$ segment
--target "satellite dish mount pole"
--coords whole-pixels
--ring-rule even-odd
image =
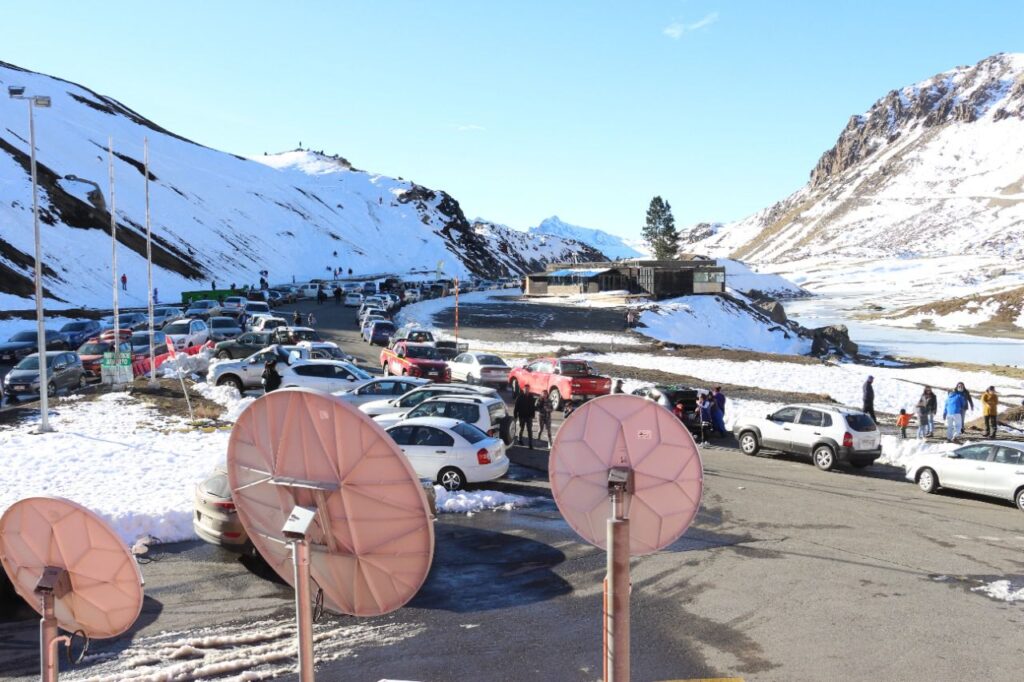
[[[310,550],[307,538],[307,533],[316,515],[316,509],[296,505],[292,511],[283,528],[283,534],[289,541],[292,549],[297,626],[297,642],[300,682],[314,682],[313,634],[312,629],[313,620],[310,593]]]
[[[630,676],[630,536],[626,499],[632,490],[633,472],[627,467],[612,467],[608,473],[608,486],[611,505],[611,514],[607,524],[607,569],[604,626],[604,647],[605,651],[604,672],[605,682],[629,682]]]
[[[62,568],[46,566],[34,590],[40,601],[42,616],[40,623],[40,682],[56,682],[58,669],[57,664],[57,648],[60,643],[69,641],[67,637],[58,637],[58,623],[54,610],[55,599],[65,596],[70,590],[70,579],[66,570]]]

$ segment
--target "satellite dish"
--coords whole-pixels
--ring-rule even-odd
[[[572,413],[560,428],[552,446],[548,470],[554,498],[567,523],[588,542],[608,551],[607,596],[605,602],[605,681],[626,682],[629,678],[629,558],[663,549],[682,536],[696,516],[701,501],[703,472],[699,452],[689,431],[674,414],[654,402],[632,395],[612,394],[587,403]]]
[[[72,501],[57,497],[35,497],[21,500],[8,508],[0,519],[0,561],[19,595],[41,614],[41,676],[43,680],[57,680],[56,644],[62,641],[70,645],[70,638],[57,636],[58,627],[72,633],[82,633],[88,638],[110,638],[120,635],[133,625],[141,612],[143,600],[143,580],[137,564],[125,545],[109,525],[92,511]]]
[[[356,616],[377,616],[400,608],[418,592],[429,572],[434,548],[433,526],[426,497],[415,471],[395,443],[375,421],[338,397],[307,389],[296,388],[274,391],[255,401],[243,412],[232,431],[227,457],[228,479],[241,522],[257,550],[276,572],[296,590],[301,680],[312,680],[312,629],[310,579],[322,590],[325,608]]]

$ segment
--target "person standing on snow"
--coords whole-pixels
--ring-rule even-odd
[[[958,391],[954,390],[948,394],[944,408],[944,418],[946,422],[946,438],[947,442],[954,442],[956,438],[960,435],[963,429],[963,415],[966,408],[966,404],[963,395]]]
[[[994,386],[990,386],[981,397],[984,420],[986,438],[995,438],[997,433],[998,395],[995,390]]]
[[[966,388],[964,382],[958,382],[954,391],[961,395],[964,400],[962,409],[961,410],[961,416],[964,426],[966,423],[966,413],[968,410],[973,411],[974,409],[973,400],[969,392]]]
[[[919,423],[917,433],[917,437],[921,439],[931,436],[934,430],[934,417],[936,410],[936,399],[929,386],[925,388],[916,406],[917,415]]]
[[[862,391],[862,411],[872,417],[872,420],[877,423],[877,418],[874,409],[874,400],[873,377],[869,375],[864,383]]]
[[[121,277],[122,290],[126,291],[127,289],[127,276],[124,272]]]
[[[272,357],[266,361],[264,370],[261,376],[261,382],[266,393],[272,392],[280,387],[281,383],[281,377],[276,368],[277,360]]]

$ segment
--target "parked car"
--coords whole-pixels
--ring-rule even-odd
[[[104,353],[112,353],[116,350],[113,335],[106,339],[94,338],[90,339],[78,348],[77,352],[87,379],[100,379],[102,361]],[[126,338],[119,345],[120,352],[130,354],[132,353],[132,346]]]
[[[509,462],[505,453],[505,445],[500,439],[488,436],[475,426],[452,419],[433,417],[423,417],[409,420],[387,429],[388,433],[405,454],[417,475],[430,478],[450,491],[459,490],[469,483],[491,481],[502,477],[507,473]]]
[[[347,292],[344,297],[344,305],[347,307],[357,307],[361,305],[363,301],[363,297],[361,293],[355,292]]]
[[[133,332],[128,339],[133,357],[136,359],[144,357],[148,357],[150,350],[150,338],[148,330]],[[153,336],[153,353],[155,357],[167,353],[167,342],[166,335],[161,331],[154,331]]]
[[[186,319],[175,321],[166,326],[163,330],[169,342],[174,344],[175,349],[184,349],[205,344],[209,339],[209,329],[204,321],[199,319]]]
[[[906,465],[906,479],[917,483],[921,490],[927,493],[934,493],[940,488],[954,489],[1011,501],[1024,512],[1024,443],[1013,441],[989,440],[970,444],[945,452],[922,452],[912,456]]]
[[[371,375],[350,363],[336,360],[293,360],[290,365],[278,364],[278,371],[282,376],[282,388],[301,387],[316,389],[327,392],[331,392],[356,388],[372,379]]]
[[[184,313],[183,318],[189,318],[206,319],[220,308],[220,304],[215,300],[197,300],[192,302]],[[181,315],[180,317],[174,319],[181,319]]]
[[[392,346],[400,341],[408,341],[414,343],[426,345],[432,345],[437,341],[431,331],[416,327],[404,326],[396,332],[393,338]]]
[[[250,325],[250,330],[254,332],[271,332],[278,327],[288,326],[288,322],[285,318],[269,315],[262,315],[254,317]]]
[[[549,357],[535,360],[522,367],[513,368],[509,374],[509,386],[514,394],[525,392],[547,399],[554,410],[561,410],[568,401],[579,401],[609,394],[611,390],[611,379],[596,374],[585,360]]]
[[[224,298],[223,302],[219,307],[220,310],[230,312],[238,312],[244,309],[248,299],[244,296],[230,296]]]
[[[0,344],[0,363],[14,363],[29,355],[38,351],[37,334],[35,330],[30,331],[26,330],[18,332],[11,336],[7,342]],[[51,330],[44,331],[47,350],[63,350],[67,348],[67,344],[58,331]]]
[[[425,400],[405,413],[395,413],[374,417],[375,421],[386,428],[405,420],[421,417],[445,417],[472,424],[483,431],[489,436],[501,438],[507,445],[511,443],[511,422],[504,400],[497,396],[488,396],[469,394],[460,395],[441,395]]]
[[[395,327],[392,321],[385,320],[377,320],[364,326],[362,330],[362,336],[363,340],[372,345],[387,345],[395,331]]]
[[[246,332],[234,338],[216,343],[214,351],[215,357],[222,360],[242,358],[247,357],[271,344],[271,332]]]
[[[103,331],[99,334],[100,340],[114,340],[116,338],[123,341],[127,341],[136,332],[129,328],[123,328],[116,330],[111,328]]]
[[[859,468],[871,465],[881,454],[880,433],[871,417],[856,409],[826,404],[787,405],[762,419],[750,419],[738,420],[733,428],[742,452],[754,456],[762,447],[791,454],[810,455],[814,464],[820,469],[829,471],[841,460]]]
[[[336,360],[353,363],[357,362],[356,358],[342,349],[335,342],[319,341],[307,341],[303,340],[294,345],[299,351],[302,358],[309,359],[321,359]]]
[[[437,381],[450,381],[450,374],[446,364],[435,347],[427,345],[401,341],[382,349],[379,359],[384,375],[400,375],[417,376]]]
[[[488,395],[494,397],[498,395],[496,390],[487,388],[470,386],[462,384],[447,384],[427,383],[396,398],[375,400],[363,403],[359,406],[360,410],[372,417],[385,414],[404,413],[426,400],[437,396],[448,395]]]
[[[45,354],[48,394],[53,396],[61,389],[67,390],[84,387],[86,383],[86,379],[82,363],[77,353],[73,351],[49,351]],[[4,379],[4,392],[8,400],[14,401],[38,396],[40,392],[40,357],[37,352],[22,359],[8,372]]]
[[[267,361],[273,356],[277,359],[279,368],[293,361],[291,351],[285,346],[275,344],[264,348],[257,352],[240,360],[229,360],[211,364],[207,373],[207,383],[214,385],[230,385],[240,391],[261,388],[261,377]]]
[[[284,344],[296,344],[302,341],[316,341],[318,342],[322,340],[318,332],[310,327],[279,326],[274,329],[272,333],[272,342]]]
[[[159,329],[168,323],[183,317],[183,313],[181,309],[173,307],[154,307],[154,328]]]
[[[336,395],[346,401],[358,406],[373,401],[387,400],[401,396],[418,387],[428,384],[429,380],[411,377],[387,377],[383,378],[375,378],[357,387],[335,392]]]
[[[237,337],[243,333],[238,321],[234,317],[220,316],[212,316],[207,322],[209,329],[209,339],[215,342],[221,341]]]
[[[676,404],[681,402],[683,406],[683,422],[692,433],[696,434],[701,432],[701,420],[698,412],[696,411],[700,394],[699,390],[679,385],[670,385],[660,384],[654,386],[642,387],[634,390],[632,394],[654,401],[669,410],[673,410]]]
[[[480,352],[466,352],[458,355],[448,363],[452,381],[464,381],[468,383],[495,384],[501,386],[507,385],[510,369],[506,362],[497,355]]]
[[[62,326],[59,333],[66,344],[68,348],[76,348],[90,338],[101,332],[101,326],[99,322],[95,320],[83,320],[81,321],[69,322]]]
[[[247,315],[253,316],[262,314],[271,315],[272,313],[270,306],[266,301],[255,301],[249,300],[243,305],[243,309]]]
[[[295,291],[289,288],[282,288],[271,289],[269,293],[271,294],[271,302],[288,304],[293,303],[298,299]],[[277,298],[274,298],[274,294],[276,294]]]
[[[410,288],[405,290],[403,296],[403,300],[408,303],[418,302],[421,298],[421,291],[417,288]]]

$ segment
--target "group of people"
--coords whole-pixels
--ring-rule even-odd
[[[727,400],[720,385],[703,392],[698,398],[694,412],[698,415],[700,426],[700,434],[701,440],[705,440],[707,435],[706,430],[709,429],[720,436],[724,436],[727,432],[724,420],[725,410]],[[677,402],[672,411],[685,424],[686,408],[683,402]]]
[[[947,395],[943,405],[943,419],[946,429],[946,442],[953,442],[964,432],[967,412],[974,410],[974,400],[963,382],[959,382]],[[926,386],[914,408],[918,422],[917,437],[921,439],[934,436],[935,421],[938,410],[938,398],[930,387]],[[989,386],[981,396],[982,412],[984,420],[984,438],[995,438],[997,434],[999,398],[994,386]],[[873,377],[869,375],[863,387],[863,411],[877,421],[874,411],[874,400]],[[905,409],[901,409],[896,421],[902,439],[906,437],[912,415]]]
[[[517,396],[513,408],[513,417],[516,424],[515,440],[523,446],[523,433],[527,434],[529,448],[534,449],[533,423],[536,418],[539,426],[537,436],[539,441],[546,432],[549,449],[553,440],[551,426],[553,409],[549,401],[540,396],[535,396],[524,391]],[[570,414],[568,409],[566,415]]]

